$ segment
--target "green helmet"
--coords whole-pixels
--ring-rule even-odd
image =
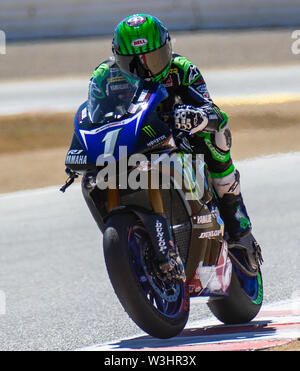
[[[134,74],[141,78],[151,78],[152,81],[162,81],[168,74],[172,59],[172,48],[168,31],[162,23],[155,17],[145,14],[134,14],[121,21],[116,28],[113,40],[113,51],[117,64],[121,70]]]

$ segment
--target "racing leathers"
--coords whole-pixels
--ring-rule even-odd
[[[160,103],[157,109],[163,120],[170,112],[174,112],[175,127],[190,130],[193,134],[189,140],[194,153],[204,155],[204,160],[207,165],[214,187],[219,199],[220,212],[230,239],[237,240],[251,231],[251,223],[244,204],[240,189],[240,176],[232,161],[230,153],[231,143],[231,133],[229,128],[227,115],[216,106],[210,96],[204,79],[198,68],[183,56],[173,54],[172,61],[168,75],[162,82],[168,93],[168,97]],[[104,64],[106,68],[118,68],[113,57],[99,65],[94,72],[94,76],[100,71]]]

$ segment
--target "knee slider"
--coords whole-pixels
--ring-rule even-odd
[[[220,132],[216,132],[214,135],[215,143],[216,147],[225,152],[227,152],[230,150],[232,143],[232,138],[230,129],[227,127],[226,126],[224,130],[223,128]]]

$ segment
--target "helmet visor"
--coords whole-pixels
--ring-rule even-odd
[[[136,55],[125,55],[115,54],[116,62],[120,68],[125,71],[136,75],[142,78],[155,77],[162,73],[169,64],[172,56],[172,52],[170,43],[168,40],[165,45],[160,48],[153,51],[142,54]]]

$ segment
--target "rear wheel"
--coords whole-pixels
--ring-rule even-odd
[[[110,279],[116,294],[125,310],[131,318],[139,327],[152,336],[160,338],[167,338],[175,336],[182,331],[188,319],[189,311],[189,297],[185,293],[184,282],[177,280],[171,280],[161,273],[157,267],[156,261],[150,238],[145,228],[134,214],[122,214],[112,216],[108,221],[104,232],[103,241],[105,261]]]
[[[226,324],[231,324],[246,323],[252,320],[259,312],[263,301],[263,288],[262,277],[260,269],[255,277],[250,277],[243,273],[233,262],[233,266],[231,283],[228,290],[228,296],[220,298],[210,298],[208,302],[208,306],[213,314],[222,322]]]

